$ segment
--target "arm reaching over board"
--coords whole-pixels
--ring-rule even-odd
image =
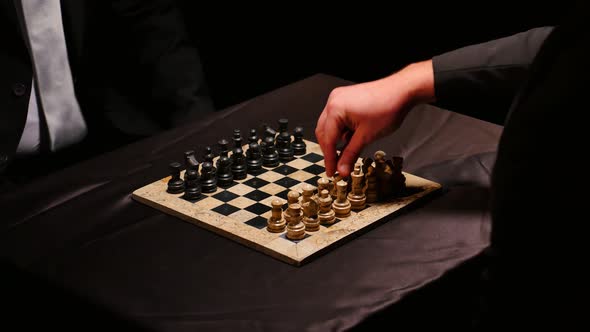
[[[333,90],[316,126],[316,136],[324,154],[327,175],[332,176],[336,170],[344,177],[348,176],[352,170],[352,166],[365,146],[373,141],[389,134],[399,127],[409,110],[417,104],[434,101],[434,80],[432,62],[428,60],[410,65],[390,76],[374,81],[346,87],[340,87]],[[336,153],[336,144],[343,139],[347,143],[338,159]]]

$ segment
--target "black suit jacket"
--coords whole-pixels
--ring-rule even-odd
[[[183,18],[177,9],[173,0],[114,0],[110,1],[62,0],[62,12],[66,41],[76,94],[89,128],[88,141],[107,146],[120,144],[122,139],[139,137],[153,134],[209,112],[213,111],[197,50],[190,43],[183,25]],[[29,55],[20,28],[13,1],[0,1],[0,10],[0,101],[2,116],[0,127],[0,169],[4,168],[13,157],[25,123],[33,72]]]
[[[491,179],[490,204],[492,219],[491,244],[484,256],[489,264],[482,273],[481,301],[477,307],[476,320],[479,330],[501,330],[505,327],[553,327],[580,326],[586,322],[584,308],[578,304],[587,297],[588,275],[583,273],[590,251],[587,245],[587,194],[582,193],[590,186],[586,156],[590,142],[585,118],[590,109],[587,103],[590,49],[590,12],[587,4],[581,3],[558,27],[536,29],[507,38],[472,46],[442,55],[434,58],[435,88],[439,105],[479,118],[483,109],[504,126]]]

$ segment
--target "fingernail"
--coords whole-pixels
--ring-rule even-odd
[[[344,174],[348,174],[350,171],[350,167],[348,165],[344,164],[339,167],[339,173]]]

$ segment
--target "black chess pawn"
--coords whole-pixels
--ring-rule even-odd
[[[218,141],[218,148],[219,146],[220,154],[219,159],[217,159],[215,166],[216,166],[219,171],[220,165],[219,167],[221,157],[223,157],[224,156],[229,158],[229,142],[225,139],[220,139],[222,140]]]
[[[259,173],[262,169],[263,162],[261,149],[259,144],[253,142],[249,144],[249,148],[246,152],[246,157],[247,171],[251,174],[255,175]]]
[[[242,147],[242,140],[241,133],[240,129],[234,129],[233,133],[233,137],[234,147]]]
[[[198,199],[201,195],[201,186],[198,171],[192,169],[188,169],[185,174],[185,191],[184,198],[188,200],[194,200]]]
[[[258,137],[256,129],[250,129],[250,133],[248,138],[248,142],[251,143],[258,143]]]
[[[213,163],[214,155],[210,146],[207,146],[205,149],[204,161],[206,162],[210,162],[212,166],[212,171],[215,175],[217,169],[216,168]]]
[[[217,182],[216,175],[213,171],[214,167],[212,162],[206,161],[202,164],[200,180],[201,184],[201,189],[203,193],[214,193],[217,189]]]
[[[185,168],[187,171],[193,169],[191,170],[196,170],[198,173],[199,163],[195,157],[195,153],[193,150],[189,150],[184,153],[185,163]],[[186,174],[185,172],[185,176],[186,178]]]
[[[241,180],[247,178],[247,166],[245,158],[243,151],[241,147],[235,147],[232,152],[232,157],[231,169],[233,176],[234,180]]]
[[[233,180],[233,175],[231,169],[231,159],[226,156],[221,156],[219,159],[219,164],[217,172],[217,183],[219,187],[228,187],[232,184]]]
[[[294,138],[294,139],[291,145],[294,155],[302,155],[306,154],[306,144],[303,139],[303,127],[299,126],[297,126],[294,130],[293,134]]]
[[[291,146],[291,138],[290,134],[286,131],[281,131],[277,137],[276,142],[278,155],[281,162],[285,163],[294,159],[294,154],[293,150]]]
[[[287,132],[288,128],[288,119],[284,118],[282,118],[278,120],[279,129],[279,133],[286,132]]]
[[[182,166],[179,162],[171,162],[169,166],[171,177],[167,184],[167,192],[172,194],[176,194],[184,192],[184,182],[181,178],[180,174]]]
[[[275,167],[279,165],[279,157],[278,153],[274,144],[274,138],[269,136],[268,136],[264,139],[265,147],[264,145],[263,156],[263,166],[268,167]]]

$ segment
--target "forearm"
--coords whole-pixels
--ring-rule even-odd
[[[552,27],[541,27],[507,37],[475,45],[469,46],[436,56],[432,60],[434,79],[435,105],[464,114],[501,124],[517,91],[527,76],[529,68],[543,42],[553,29]]]

